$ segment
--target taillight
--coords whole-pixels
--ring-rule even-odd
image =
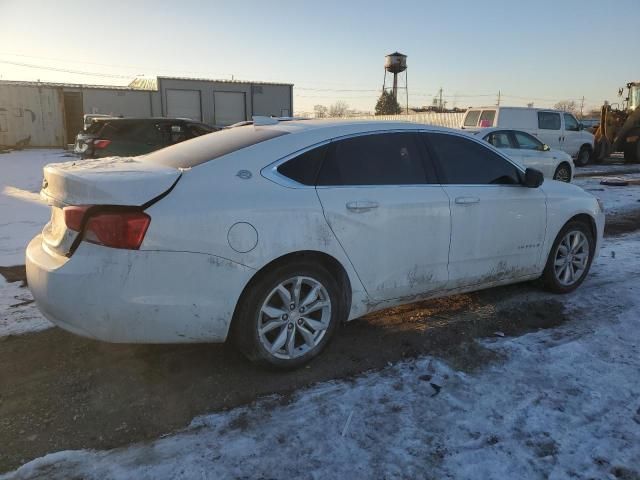
[[[65,224],[69,229],[75,231],[80,232],[82,224],[82,221],[86,212],[90,208],[90,204],[86,206],[74,206],[64,207],[63,211]]]
[[[122,210],[116,209],[111,211],[107,210],[90,212],[83,231],[83,240],[108,247],[124,249],[139,249],[151,220],[150,216],[141,211],[133,210]],[[63,208],[66,227],[79,233],[81,231],[83,220],[90,206],[73,206]]]
[[[103,149],[107,147],[111,142],[111,140],[101,139],[97,139],[93,141],[94,148],[97,149]]]

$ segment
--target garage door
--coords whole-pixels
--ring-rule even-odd
[[[214,92],[214,115],[216,125],[224,126],[229,125],[246,120],[245,97],[245,93],[241,92]]]
[[[197,121],[202,121],[201,108],[200,91],[196,90],[182,90],[166,89],[166,96],[167,104],[166,111],[168,117],[179,118],[186,118]]]

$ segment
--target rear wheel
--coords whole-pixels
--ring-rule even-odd
[[[625,163],[640,163],[640,137],[634,142],[626,142],[624,150],[624,157]]]
[[[566,163],[561,163],[557,168],[552,179],[568,183],[571,181],[571,171],[570,166]]]
[[[582,221],[570,221],[559,233],[553,245],[546,264],[542,279],[544,285],[548,290],[558,293],[567,293],[576,289],[584,280],[591,266],[595,249],[595,240],[589,226]]]
[[[587,145],[583,145],[579,151],[578,155],[575,161],[575,165],[581,167],[585,166],[589,163],[591,155],[591,150]]]
[[[240,300],[234,320],[233,337],[240,350],[252,361],[264,366],[282,369],[292,369],[307,363],[325,348],[341,320],[341,316],[345,309],[338,291],[338,283],[324,266],[297,260],[295,263],[279,266],[263,275],[251,285]]]

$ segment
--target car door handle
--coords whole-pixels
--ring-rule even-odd
[[[378,208],[379,205],[378,202],[372,201],[364,201],[350,201],[346,203],[346,208],[351,211],[358,213],[368,211],[372,209]]]
[[[458,204],[463,205],[467,205],[476,204],[480,202],[480,199],[477,197],[459,197],[455,198],[455,203]]]

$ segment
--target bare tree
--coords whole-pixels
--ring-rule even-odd
[[[329,117],[344,117],[347,112],[349,107],[347,103],[343,101],[337,101],[329,107],[328,114]]]
[[[328,110],[326,106],[319,104],[314,106],[314,114],[315,118],[323,118],[327,117],[327,114]]]
[[[562,100],[555,104],[554,107],[555,109],[573,113],[575,113],[578,109],[576,102],[572,100]]]

